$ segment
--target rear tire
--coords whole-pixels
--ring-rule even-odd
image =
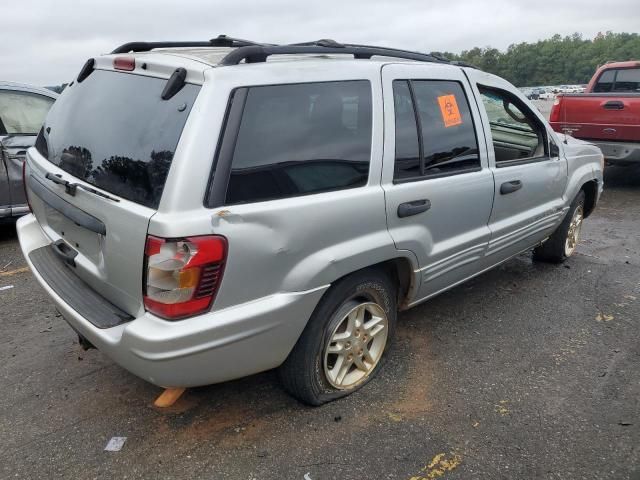
[[[584,216],[585,194],[582,189],[574,199],[565,218],[548,240],[533,250],[533,260],[555,263],[562,263],[575,252],[578,243]]]
[[[396,288],[383,270],[367,269],[343,278],[331,287],[317,306],[306,327],[287,359],[279,370],[281,380],[286,391],[302,402],[315,406],[349,395],[369,382],[379,370],[394,333],[396,321]]]

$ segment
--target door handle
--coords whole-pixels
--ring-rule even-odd
[[[621,101],[609,101],[605,103],[604,103],[603,107],[604,109],[613,110],[620,110],[624,109],[624,103]]]
[[[431,205],[430,200],[426,199],[421,199],[403,203],[398,206],[397,213],[398,217],[403,218],[421,213],[426,211],[430,209]]]
[[[55,242],[51,244],[53,251],[68,265],[72,267],[76,266],[74,258],[78,255],[78,252],[69,246],[61,238]]]
[[[512,193],[522,188],[523,184],[520,180],[513,180],[515,181],[511,181],[503,183],[500,188],[500,193],[503,195],[507,194]]]

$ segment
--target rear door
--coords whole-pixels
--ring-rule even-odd
[[[489,161],[495,180],[495,191],[490,221],[491,237],[488,252],[488,263],[496,263],[531,247],[551,234],[566,211],[563,196],[567,180],[567,170],[566,159],[560,155],[551,130],[538,112],[528,106],[523,97],[515,93],[515,88],[500,78],[475,70],[467,70],[478,99],[489,146]]]
[[[87,78],[68,87],[51,110],[36,143],[36,149],[29,150],[28,187],[29,198],[35,215],[47,236],[54,242],[62,243],[62,252],[73,259],[75,273],[103,296],[129,314],[136,316],[143,312],[142,291],[143,258],[149,220],[158,207],[165,183],[181,133],[201,86],[188,83],[169,100],[162,100],[161,95],[167,79],[105,70],[95,70]]]
[[[432,65],[385,65],[382,70],[385,112],[385,133],[384,166],[382,182],[386,199],[388,228],[398,249],[412,251],[418,258],[421,279],[420,298],[424,298],[465,279],[477,271],[477,262],[484,256],[490,236],[488,225],[494,189],[493,177],[488,168],[486,146],[483,138],[475,132],[482,125],[468,83],[461,69],[444,68]]]

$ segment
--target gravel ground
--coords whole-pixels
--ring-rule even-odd
[[[171,409],[157,410],[151,405],[160,390],[125,372],[96,350],[81,351],[72,332],[25,268],[12,225],[0,227],[0,287],[14,286],[0,291],[2,318],[0,326],[0,478],[84,478],[337,479],[640,479],[640,349],[638,319],[640,312],[640,170],[612,168],[606,170],[606,190],[597,211],[586,222],[576,255],[563,266],[532,263],[526,254],[399,316],[397,339],[389,359],[377,379],[352,397],[318,408],[304,407],[283,393],[273,371],[221,385],[189,390]],[[120,452],[104,452],[108,440],[116,436],[128,437]]]

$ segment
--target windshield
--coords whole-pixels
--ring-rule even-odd
[[[76,83],[67,88],[51,110],[46,120],[45,147],[40,138],[37,143],[39,151],[53,163],[69,173],[111,193],[151,208],[157,208],[178,141],[191,108],[199,91],[199,86],[187,84],[170,100],[162,100],[161,95],[167,80],[144,76],[107,71],[96,70],[81,83]]]
[[[0,135],[36,135],[40,129],[46,116],[54,101],[52,98],[33,93],[13,90],[0,90]]]

